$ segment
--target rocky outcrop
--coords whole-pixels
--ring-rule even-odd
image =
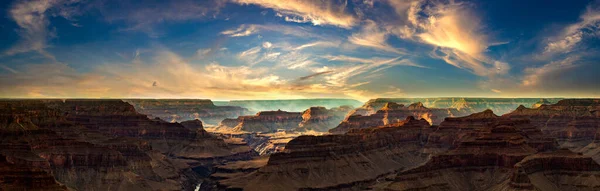
[[[208,164],[204,161],[219,161],[231,156],[236,158],[252,156],[254,152],[248,147],[244,146],[233,147],[203,130],[200,121],[186,123],[187,127],[174,123],[168,123],[161,120],[151,120],[135,111],[134,107],[120,100],[1,100],[0,105],[0,153],[3,157],[0,171],[0,181],[9,183],[7,188],[22,188],[24,183],[36,181],[33,185],[40,183],[47,184],[38,188],[56,189],[69,188],[80,190],[107,190],[111,189],[122,190],[179,190],[193,187],[199,179],[198,175],[192,171],[192,167]],[[20,171],[36,174],[28,178],[19,177]],[[52,180],[60,183],[52,184]]]
[[[166,121],[173,122],[177,122],[198,119],[207,124],[216,125],[224,119],[227,118],[233,118],[244,115],[250,114],[248,109],[237,106],[215,106],[211,100],[193,99],[130,99],[132,100],[124,100],[133,105],[138,112],[147,115],[152,118],[157,117]]]
[[[442,134],[438,132],[442,126],[447,126],[446,128],[459,128],[459,131],[450,133],[448,140],[454,137],[454,142],[457,146],[445,152],[435,155],[424,165],[398,173],[396,177],[388,178],[386,182],[378,185],[388,190],[520,190],[563,190],[596,189],[600,182],[593,177],[600,173],[598,164],[589,157],[574,153],[568,150],[557,150],[558,146],[552,139],[545,135],[527,120],[519,119],[511,119],[494,115],[490,110],[465,117],[455,119],[451,118],[446,119],[435,133]],[[430,136],[430,141],[435,141],[436,139]],[[451,123],[450,127],[446,123]]]
[[[543,105],[548,105],[552,104],[551,102],[546,99],[539,99],[541,100],[537,102],[532,105],[531,108],[537,108]]]
[[[221,102],[215,101],[215,105],[230,106],[237,106],[249,109],[256,112],[259,111],[273,111],[280,110],[294,112],[301,112],[311,107],[319,107],[334,108],[344,106],[358,107],[364,103],[356,100],[350,99],[284,99],[277,99],[275,100],[234,100]]]
[[[327,109],[324,107],[312,107],[306,110],[302,114],[302,122],[300,122],[298,126],[295,130],[298,131],[311,131],[326,132],[331,129],[337,126],[344,119],[346,114],[353,109],[349,106],[336,107],[338,108]]]
[[[525,158],[514,166],[508,187],[512,189],[535,190],[596,190],[600,188],[600,165],[589,157],[581,154],[572,152],[566,149],[562,149],[553,152],[541,153],[529,156]]]
[[[364,128],[380,126],[392,124],[404,119],[409,116],[413,116],[416,118],[424,119],[433,124],[439,124],[443,119],[447,117],[462,116],[468,114],[455,109],[427,108],[420,102],[406,106],[392,102],[388,102],[379,110],[375,113],[367,116],[359,115],[350,115],[335,128],[328,131],[331,133],[344,133],[353,128]]]
[[[383,175],[414,166],[423,162],[427,159],[427,155],[420,152],[424,141],[432,128],[426,120],[418,120],[409,116],[406,120],[386,126],[362,129],[354,129],[343,135],[301,136],[289,142],[283,152],[272,154],[266,166],[242,178],[227,179],[219,181],[219,187],[236,188],[241,188],[249,190],[294,190],[302,188],[337,188],[350,187],[355,184],[364,181],[369,181]],[[269,184],[265,184],[268,180]]]
[[[520,105],[531,105],[539,101],[541,98],[459,98],[447,97],[445,98],[378,98],[367,101],[361,108],[373,108],[368,110],[373,113],[382,108],[386,103],[391,102],[406,105],[413,103],[420,102],[425,106],[431,108],[452,108],[469,113],[474,113],[483,111],[487,109],[493,110],[496,114],[504,114],[512,111]],[[558,98],[545,98],[551,103],[555,103],[562,99]]]
[[[566,147],[580,147],[593,141],[597,132],[600,127],[600,99],[566,99],[551,105],[542,105],[537,108],[527,108],[521,105],[514,111],[504,115],[504,117],[515,119],[529,119],[534,125],[539,126],[544,133],[554,136]]]
[[[241,116],[236,119],[237,124],[233,122],[234,120],[230,119],[226,119],[220,124],[220,128],[230,128],[235,131],[252,132],[275,132],[279,130],[291,130],[297,128],[299,123],[303,121],[302,113],[298,112],[290,112],[278,110],[276,111],[265,111],[259,112],[253,116]]]

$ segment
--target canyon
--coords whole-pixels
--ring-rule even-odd
[[[206,100],[136,100],[137,104],[116,99],[97,100],[93,99],[6,99],[0,101],[0,189],[5,190],[291,190],[574,190],[594,190],[600,188],[600,99],[528,100],[510,99],[492,100],[499,109],[517,103],[530,104],[516,106],[511,111],[498,113],[487,107],[426,107],[426,102],[415,102],[404,106],[401,99],[374,99],[357,108],[341,106],[331,108],[312,106],[298,112],[277,110],[258,112],[254,115],[247,115],[250,110],[235,106],[218,106]],[[201,110],[212,113],[199,117],[187,114]],[[435,101],[440,106],[450,103],[447,98]],[[187,117],[175,120],[167,112]],[[206,120],[214,122],[220,120],[216,125],[206,124]],[[157,113],[151,116],[140,111]]]
[[[27,186],[35,189],[50,190],[65,190],[69,189],[82,190],[192,190],[200,180],[202,173],[196,171],[217,161],[238,160],[257,155],[252,149],[244,145],[229,145],[222,140],[207,133],[198,125],[194,128],[187,128],[178,123],[170,123],[157,119],[150,119],[145,115],[137,113],[132,105],[119,100],[0,100],[2,122],[0,148],[2,169],[0,180],[2,187],[10,190]],[[23,173],[36,174],[29,177]]]
[[[404,119],[409,116],[413,116],[417,118],[424,119],[431,124],[438,124],[447,117],[463,116],[469,114],[467,111],[453,108],[427,108],[420,102],[414,103],[407,106],[393,102],[388,102],[382,107],[374,113],[370,110],[374,109],[372,105],[369,105],[358,108],[349,113],[347,117],[336,127],[328,131],[331,133],[344,133],[353,128],[362,128],[387,125],[396,123],[399,121]]]
[[[268,159],[254,159],[245,163],[244,168],[238,168],[240,164],[226,164],[221,171],[212,177],[213,183],[205,185],[207,189],[282,190],[331,190],[348,189],[359,190],[363,189],[376,190],[582,190],[594,190],[600,187],[600,173],[596,155],[574,151],[578,148],[565,148],[562,139],[555,136],[562,134],[546,130],[538,122],[531,120],[532,116],[508,114],[499,117],[490,109],[462,117],[447,117],[438,125],[431,125],[426,119],[417,119],[412,116],[386,124],[362,128],[352,128],[344,133],[318,136],[300,136],[290,141],[283,151],[271,154]],[[551,107],[557,110],[574,115],[590,115],[585,112],[575,113],[568,110],[578,110],[586,107],[588,112],[595,115],[597,100],[563,100]],[[386,104],[383,108],[398,107],[397,104]],[[587,149],[599,153],[597,147]],[[520,106],[514,111],[523,110],[524,106]],[[592,128],[598,123],[592,122]]]
[[[216,125],[224,119],[250,114],[251,112],[245,108],[237,106],[216,106],[211,100],[191,99],[130,99],[126,100],[123,100],[133,105],[138,112],[148,115],[151,118],[157,117],[163,120],[171,122],[178,122],[197,119],[201,120],[205,124]]]

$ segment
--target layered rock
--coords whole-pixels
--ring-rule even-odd
[[[253,111],[273,111],[280,110],[294,112],[301,112],[311,107],[321,107],[332,108],[344,106],[358,107],[364,103],[356,100],[350,99],[292,99],[288,100],[282,99],[277,100],[234,100],[222,102],[215,101],[215,105],[232,106],[237,106],[249,109]]]
[[[374,113],[383,107],[387,102],[394,102],[400,104],[407,105],[412,103],[421,102],[424,106],[432,108],[452,108],[469,113],[481,112],[487,109],[491,109],[498,114],[504,114],[512,111],[520,105],[531,105],[539,101],[541,98],[459,98],[448,97],[444,98],[382,98],[372,99],[365,103],[359,110],[368,110],[368,112]],[[545,99],[551,103],[555,103],[562,99],[556,98],[547,98]]]
[[[597,190],[600,186],[600,165],[591,158],[580,153],[575,153],[565,149],[561,149],[553,152],[541,153],[529,156],[525,158],[514,166],[509,184],[509,188],[527,190]]]
[[[528,108],[520,106],[512,112],[504,115],[504,117],[515,119],[528,119],[534,124],[540,127],[543,132],[558,138],[562,145],[566,147],[580,147],[590,143],[595,137],[596,133],[600,127],[600,99],[566,99],[551,105],[542,105],[537,108]]]
[[[221,127],[226,128],[231,128],[235,131],[254,132],[275,132],[279,130],[291,130],[297,128],[299,123],[303,121],[302,113],[298,112],[290,112],[278,110],[276,111],[265,111],[259,112],[253,116],[241,116],[236,119],[237,124],[230,119],[225,119],[223,123],[220,124]]]
[[[197,119],[201,120],[206,124],[216,125],[225,118],[233,118],[244,115],[250,114],[248,109],[237,106],[215,106],[211,100],[193,99],[134,99],[125,101],[133,105],[138,112],[145,114],[152,118],[157,117],[166,121],[174,122],[178,122]]]
[[[79,190],[146,190],[150,189],[169,190],[179,190],[192,187],[200,179],[192,170],[193,165],[203,165],[203,161],[221,160],[230,156],[237,158],[252,156],[254,152],[247,146],[232,147],[216,137],[212,136],[202,129],[202,125],[199,121],[186,123],[187,128],[179,124],[167,123],[161,120],[151,120],[135,111],[132,106],[119,100],[1,100],[0,123],[0,151],[9,164],[2,164],[8,175],[0,180],[15,182],[18,178],[7,166],[22,165],[21,171],[40,174],[40,180],[24,179],[19,181],[36,181],[48,183],[49,191],[57,187],[49,184],[51,178],[65,185],[57,188],[71,188]],[[195,162],[186,162],[177,158],[187,158],[196,159]],[[18,182],[7,188],[23,186],[23,182]],[[37,168],[48,174],[50,178],[44,178]]]
[[[551,102],[546,99],[539,99],[541,100],[537,102],[532,105],[531,108],[537,108],[543,105],[548,105],[552,104]]]
[[[420,152],[427,135],[432,129],[426,120],[417,120],[409,116],[407,119],[398,123],[385,126],[363,129],[354,129],[343,135],[301,136],[289,142],[283,152],[272,154],[266,166],[244,177],[228,179],[219,181],[220,188],[241,188],[249,190],[294,190],[304,188],[328,188],[332,189],[350,187],[361,182],[371,181],[380,176],[417,165],[427,159],[427,155]]]
[[[450,133],[451,137],[456,136],[455,140],[457,146],[445,152],[435,155],[424,165],[399,173],[394,177],[388,178],[386,183],[377,185],[387,190],[517,190],[521,189],[530,190],[563,190],[596,189],[600,182],[593,177],[600,173],[598,164],[589,157],[574,153],[568,150],[557,150],[558,145],[553,143],[532,124],[527,120],[514,120],[494,115],[491,110],[466,117],[456,119],[448,118],[441,126],[448,121],[453,123],[452,128],[461,128],[457,133]]]
[[[344,120],[345,116],[352,108],[349,106],[343,106],[341,107],[333,108],[328,110],[324,107],[312,107],[304,111],[302,115],[302,121],[298,125],[297,131],[311,131],[326,132],[331,129],[337,126],[340,122]]]
[[[380,126],[392,124],[404,119],[409,116],[413,116],[417,118],[421,118],[426,120],[432,124],[439,124],[445,117],[462,116],[468,114],[455,109],[426,108],[421,102],[412,104],[406,107],[403,105],[392,102],[388,102],[379,110],[375,113],[367,116],[359,115],[350,115],[335,128],[330,130],[331,133],[344,133],[353,128],[364,128]]]

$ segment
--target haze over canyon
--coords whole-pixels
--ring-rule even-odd
[[[465,0],[151,0],[5,0],[0,3],[0,127],[0,191],[138,191],[287,190],[484,191],[559,191],[600,190],[600,1],[511,0],[497,1]]]

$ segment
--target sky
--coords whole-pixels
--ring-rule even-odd
[[[93,0],[4,0],[0,5],[0,97],[9,98],[198,98],[220,100],[259,99],[348,98],[360,100],[381,97],[600,97],[600,2],[583,0],[568,1],[558,0],[449,1],[441,0],[310,0],[190,0],[168,1],[155,0],[141,1]]]

